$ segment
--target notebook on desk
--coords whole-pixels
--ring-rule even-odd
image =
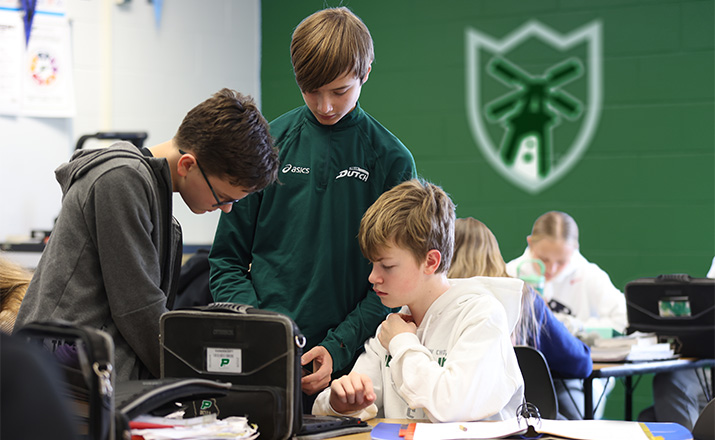
[[[410,423],[406,429],[404,424],[384,422],[378,423],[371,432],[371,440],[450,440],[467,439],[471,440],[509,438],[520,439],[527,438],[558,438],[578,440],[628,439],[633,440],[649,440],[657,438],[664,440],[691,440],[693,436],[688,429],[676,423],[668,423],[601,420],[544,420],[533,432],[537,435],[525,434],[529,431],[515,419],[499,421],[466,422],[458,423]]]
[[[367,423],[353,417],[303,415],[301,383],[301,357],[305,339],[293,321],[283,314],[256,309],[246,305],[215,303],[208,306],[165,313],[160,320],[160,368],[163,377],[198,377],[229,382],[233,384],[228,396],[193,403],[187,410],[186,417],[217,413],[219,418],[235,415],[246,415],[251,423],[257,424],[262,440],[297,438],[304,440],[315,440],[349,433],[367,431],[371,429]]]

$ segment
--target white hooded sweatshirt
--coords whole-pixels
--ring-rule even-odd
[[[451,287],[430,306],[416,334],[402,332],[391,340],[388,353],[375,336],[366,342],[365,351],[357,360],[353,371],[370,376],[377,397],[376,401],[366,409],[352,415],[366,420],[373,417],[427,419],[435,422],[513,419],[518,406],[522,403],[524,384],[510,339],[510,335],[519,317],[522,281],[509,278],[473,277],[475,278],[450,280]],[[313,415],[337,414],[329,404],[330,387],[318,396],[313,407]],[[406,306],[399,313],[410,314]]]
[[[607,273],[595,264],[590,262],[583,257],[578,250],[574,250],[569,263],[553,278],[545,283],[544,290],[544,298],[547,302],[554,299],[571,310],[570,314],[578,319],[584,328],[593,327],[609,327],[623,333],[627,325],[626,304],[624,295],[613,285]],[[507,272],[513,276],[517,276],[517,267],[525,260],[533,258],[528,246],[523,255],[507,263]],[[526,263],[519,270],[521,274],[534,275],[535,271],[532,264]]]

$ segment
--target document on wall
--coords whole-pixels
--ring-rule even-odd
[[[0,114],[39,117],[74,117],[75,108],[70,26],[64,10],[64,1],[38,1],[32,24],[29,41],[26,43],[23,17],[25,12],[11,1],[0,0],[0,70]]]
[[[20,14],[14,11],[10,11],[0,10],[0,61],[0,107],[0,114],[11,115],[16,115],[20,113],[21,97],[21,66],[24,54],[23,22]]]
[[[26,116],[45,117],[71,117],[75,115],[75,108],[73,78],[73,68],[70,48],[71,44],[69,24],[67,18],[63,16],[58,16],[37,14],[33,21],[33,27],[31,37],[25,53],[24,62],[22,69],[23,92],[21,106],[21,114]]]

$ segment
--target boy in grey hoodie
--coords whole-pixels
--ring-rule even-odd
[[[159,318],[168,308],[176,290],[182,253],[182,235],[180,226],[172,214],[172,192],[178,192],[192,212],[199,214],[217,209],[229,213],[234,203],[252,192],[261,190],[276,179],[279,163],[265,120],[251,98],[231,90],[223,89],[187,113],[175,136],[170,140],[149,148],[139,149],[127,142],[118,142],[105,149],[77,151],[69,162],[60,166],[55,172],[63,193],[62,208],[20,309],[15,328],[34,321],[61,320],[105,330],[113,337],[115,348],[115,372],[117,381],[159,376]]]

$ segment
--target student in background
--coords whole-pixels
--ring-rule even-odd
[[[242,303],[287,314],[295,321],[308,340],[302,362],[310,372],[302,380],[306,411],[310,410],[313,396],[328,385],[332,372],[348,369],[362,345],[388,313],[368,284],[369,264],[361,254],[356,238],[362,213],[385,191],[415,175],[415,165],[411,154],[399,140],[359,106],[358,99],[370,72],[374,56],[372,39],[366,25],[346,7],[321,10],[304,19],[292,33],[291,56],[296,80],[306,105],[286,113],[271,123],[271,132],[279,149],[281,164],[280,183],[248,197],[230,213],[222,214],[210,254],[211,274],[210,288],[215,301]]]
[[[187,113],[176,134],[172,139],[149,148],[139,149],[127,142],[119,142],[102,149],[77,151],[69,162],[60,166],[55,172],[63,193],[62,209],[20,308],[16,328],[36,320],[62,320],[103,330],[113,337],[115,348],[115,372],[117,381],[159,376],[159,320],[176,290],[182,253],[182,237],[180,225],[172,216],[172,193],[178,192],[191,211],[198,214],[219,209],[229,213],[234,202],[270,184],[276,179],[279,163],[268,130],[268,125],[251,98],[224,88]]]
[[[533,275],[539,272],[537,266],[530,263],[520,264],[526,260],[539,259],[545,264],[545,275],[544,297],[556,317],[575,335],[589,328],[608,328],[623,333],[627,325],[625,296],[612,284],[608,275],[595,264],[586,260],[579,252],[579,236],[578,227],[574,219],[566,213],[555,211],[544,213],[535,221],[531,234],[527,238],[528,246],[523,255],[507,263],[507,271],[512,276],[517,276],[517,267],[522,275]],[[559,398],[559,412],[570,419],[579,419],[583,417],[583,386],[580,379],[556,380],[555,384]],[[601,418],[605,407],[605,397],[600,399],[604,389],[609,393],[613,385],[603,380],[593,380],[594,405],[601,400],[594,416]]]
[[[20,306],[24,297],[32,276],[30,272],[4,257],[0,256],[0,332],[8,334],[12,333]]]
[[[591,374],[592,366],[589,347],[569,332],[560,321],[555,318],[544,301],[533,288],[525,283],[522,296],[520,318],[512,335],[513,345],[527,345],[535,348],[543,353],[551,371],[564,377],[577,378],[585,378]],[[449,278],[470,278],[476,276],[499,277],[509,277],[496,238],[486,225],[472,217],[456,219],[455,228],[455,250],[450,269],[448,273]],[[559,402],[559,406],[568,404]]]
[[[369,280],[383,304],[391,308],[403,306],[399,313],[390,314],[370,340],[349,374],[333,381],[330,388],[323,391],[316,400],[312,413],[353,415],[365,419],[373,417],[426,419],[436,422],[478,420],[499,420],[513,418],[523,398],[523,380],[509,337],[518,317],[522,281],[508,278],[479,278],[452,280],[447,278],[454,242],[454,206],[448,195],[439,187],[419,180],[412,180],[401,184],[381,196],[363,216],[358,237],[361,249],[373,265]]]

